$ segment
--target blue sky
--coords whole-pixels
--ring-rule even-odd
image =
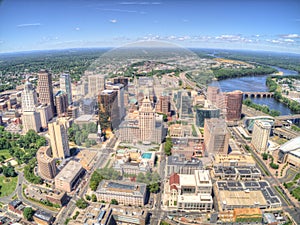
[[[34,50],[71,48],[94,47],[117,47],[129,43],[145,40],[156,40],[167,41],[185,47],[243,49],[276,51],[300,53],[300,0],[294,0],[172,0],[145,0],[141,1],[123,0],[118,1],[74,0],[0,0],[0,52],[12,52]]]

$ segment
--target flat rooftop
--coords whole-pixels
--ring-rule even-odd
[[[82,169],[82,167],[80,163],[73,160],[71,160],[59,173],[55,178],[55,179],[62,180],[66,182],[71,182],[74,178]]]

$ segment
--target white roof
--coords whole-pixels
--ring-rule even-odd
[[[293,139],[292,139],[284,144],[280,147],[280,150],[284,152],[288,152],[299,149],[300,151],[300,136],[298,137],[297,137]]]

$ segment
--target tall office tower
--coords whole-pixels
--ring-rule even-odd
[[[64,125],[60,123],[58,122],[60,121],[56,121],[48,124],[48,128],[50,137],[50,140],[52,152],[54,158],[64,158],[71,155],[70,154],[68,139],[67,131]]]
[[[118,128],[118,127],[120,123],[120,119],[118,105],[118,95],[117,91],[111,90],[104,90],[98,95],[99,113],[99,123],[101,127],[101,129],[107,131],[111,131],[114,129]]]
[[[53,179],[57,174],[56,159],[53,158],[51,152],[51,148],[48,146],[43,146],[39,148],[36,155],[38,164],[38,169],[39,175],[46,179]]]
[[[112,85],[106,85],[106,89],[109,90],[113,90],[117,91],[118,101],[118,105],[119,111],[120,121],[125,117],[125,113],[124,98],[124,85],[119,83]]]
[[[196,108],[195,112],[196,114],[196,125],[200,127],[204,127],[204,123],[205,119],[215,118],[219,118],[220,116],[220,109],[213,107],[205,107],[201,108]]]
[[[38,84],[39,102],[42,104],[46,104],[50,105],[51,110],[52,114],[50,117],[51,118],[54,116],[55,112],[54,102],[53,95],[52,79],[52,75],[46,70],[41,70],[38,74]]]
[[[33,130],[37,132],[40,132],[42,127],[41,122],[40,113],[35,111],[25,111],[27,112],[23,112],[22,116],[23,130],[24,132],[28,132],[29,130]]]
[[[254,124],[251,143],[254,147],[259,153],[265,153],[268,147],[268,141],[271,129],[271,127],[270,123],[264,121],[258,120],[256,120]]]
[[[25,86],[21,96],[22,96],[22,108],[23,112],[28,111],[35,111],[35,109],[38,104],[37,94],[33,87],[33,86],[28,80],[25,82]]]
[[[163,113],[167,115],[169,115],[170,111],[170,105],[171,107],[170,100],[170,96],[165,94],[162,94],[159,98],[158,102],[157,111]]]
[[[191,98],[188,93],[189,92],[184,91],[184,93],[183,91],[181,95],[180,108],[180,118],[183,119],[189,118],[193,117],[192,110],[191,102]]]
[[[31,129],[37,132],[41,131],[41,122],[40,113],[36,112],[37,100],[37,96],[35,91],[31,83],[27,80],[25,83],[25,85],[24,89],[22,93],[22,107],[23,115],[22,113],[23,131],[27,132]]]
[[[143,141],[152,141],[154,136],[155,136],[155,112],[153,108],[150,100],[148,96],[146,96],[142,102],[142,104],[139,111],[139,118],[140,136],[140,140]]]
[[[56,112],[58,117],[65,116],[67,114],[68,104],[68,96],[65,92],[61,91],[59,91],[55,96],[55,100]]]
[[[75,106],[71,105],[73,106],[69,106],[67,110],[67,116],[73,119],[74,119],[78,118],[79,114],[79,107]]]
[[[45,105],[39,105],[36,109],[36,111],[40,113],[41,123],[42,128],[47,128],[48,126],[48,122],[50,119],[51,110],[49,105],[43,104]]]
[[[62,74],[60,77],[60,89],[67,94],[68,101],[68,105],[71,105],[72,103],[72,93],[71,82],[71,78],[69,74]]]
[[[125,90],[128,91],[128,78],[126,77],[116,77],[118,78],[114,78],[114,84],[119,84],[117,83],[123,84]]]
[[[88,94],[90,97],[94,97],[98,95],[99,95],[99,93],[105,89],[105,77],[102,75],[88,75]]]
[[[218,96],[220,92],[220,91],[219,87],[215,86],[208,86],[207,91],[207,100],[209,100],[213,105],[217,105],[217,102]]]
[[[212,118],[210,119],[205,119],[204,126],[204,142],[206,150],[209,153],[220,153],[227,154],[228,152],[229,139],[230,135],[228,131],[227,132],[227,127],[224,119]]]
[[[232,92],[228,92],[225,94],[226,110],[226,120],[229,121],[234,121],[239,120],[241,119],[242,107],[243,96],[243,92],[237,90]]]

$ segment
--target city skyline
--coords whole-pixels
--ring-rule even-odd
[[[4,1],[0,1],[0,42],[0,53],[11,52],[73,48],[100,47],[118,47],[132,42],[153,40],[158,41],[166,41],[183,47],[202,48],[214,48],[271,51],[295,53],[300,53],[300,39],[299,28],[300,18],[299,14],[300,8],[300,2],[295,0],[281,1],[239,1],[235,0],[223,1],[218,0],[208,1],[174,1],[166,0],[144,1],[97,1],[93,0],[83,1],[44,1],[40,2],[32,0],[24,2],[20,1]]]

